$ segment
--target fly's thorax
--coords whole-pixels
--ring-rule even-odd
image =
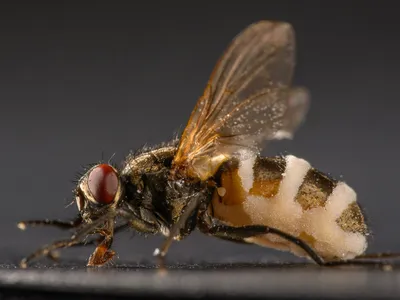
[[[122,173],[125,187],[125,201],[135,213],[139,217],[152,224],[159,224],[159,232],[163,234],[167,234],[171,228],[179,219],[189,202],[195,197],[202,196],[202,186],[201,181],[194,181],[188,178],[182,178],[176,179],[170,176],[172,156],[175,149],[161,148],[144,153],[136,157],[131,157],[127,159],[127,163]],[[192,231],[196,225],[196,218],[191,217],[183,227],[180,233],[175,239],[181,239]]]
[[[121,172],[121,176],[125,177],[133,184],[140,187],[142,179],[143,174],[151,173],[155,173],[165,168],[170,168],[171,166],[172,160],[176,152],[176,146],[163,146],[147,150],[144,150],[138,153],[133,153],[129,154],[125,160],[124,165]]]
[[[344,182],[338,181],[315,169],[306,161],[291,155],[283,157],[253,157],[243,161],[231,161],[224,164],[219,173],[219,183],[222,189],[217,190],[213,197],[212,205],[215,217],[235,226],[255,224],[274,227],[305,240],[323,256],[328,259],[341,258],[351,258],[364,252],[367,245],[366,237],[368,233],[363,214],[356,200],[356,192]],[[303,255],[302,251],[277,237],[270,236],[263,238],[254,238],[247,241],[270,247],[294,252],[299,255]]]
[[[211,190],[204,182],[198,181],[193,181],[189,179],[180,179],[176,180],[168,180],[167,188],[166,193],[166,202],[171,206],[171,212],[173,223],[177,221],[184,210],[189,201],[192,201],[194,197],[199,197],[207,201],[207,199],[211,199]]]

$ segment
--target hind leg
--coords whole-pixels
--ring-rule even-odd
[[[251,225],[238,227],[230,226],[224,224],[217,219],[211,217],[204,212],[199,215],[198,224],[199,228],[203,233],[217,237],[221,238],[234,240],[239,241],[243,241],[243,239],[260,235],[265,234],[273,234],[278,236],[296,245],[305,251],[312,260],[319,265],[325,265],[326,263],[323,258],[316,253],[309,245],[300,239],[277,229],[270,227],[262,225]]]
[[[220,238],[236,241],[242,241],[246,238],[252,237],[263,234],[274,234],[296,245],[305,251],[314,262],[321,266],[331,266],[354,265],[370,265],[387,266],[389,263],[382,259],[395,258],[400,258],[400,253],[383,253],[362,255],[350,260],[326,261],[311,247],[304,241],[298,238],[274,228],[261,225],[253,225],[238,227],[229,226],[224,224],[219,220],[212,217],[203,211],[199,214],[198,225],[199,228],[203,233]]]

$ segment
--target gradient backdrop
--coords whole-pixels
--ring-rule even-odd
[[[33,218],[70,218],[77,212],[75,206],[64,208],[71,198],[72,180],[82,165],[115,155],[114,160],[120,162],[128,152],[146,143],[151,145],[170,139],[175,131],[183,128],[218,58],[233,37],[252,22],[264,19],[284,20],[293,24],[297,35],[298,63],[294,83],[307,86],[312,92],[312,103],[307,120],[293,141],[275,142],[265,149],[265,154],[290,153],[307,159],[316,167],[343,179],[355,188],[368,216],[374,235],[370,251],[400,250],[399,148],[399,133],[400,24],[396,2],[342,1],[281,1],[219,1],[184,2],[176,1],[113,2],[109,1],[76,2],[64,5],[52,2],[14,2],[13,6],[2,4],[0,11],[0,108],[1,166],[0,252],[2,262],[12,262],[43,244],[68,235],[55,229],[36,229],[20,232],[15,225],[18,220]],[[172,245],[169,258],[178,261],[264,261],[276,259],[292,259],[291,255],[253,246],[231,244],[195,233],[185,241]],[[116,239],[115,248],[123,261],[150,260],[154,248],[161,242],[161,238],[129,238],[129,233]],[[84,262],[93,249],[65,251]]]

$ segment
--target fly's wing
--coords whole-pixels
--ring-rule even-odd
[[[281,129],[277,131],[273,137],[275,139],[288,138],[292,138],[294,133],[304,120],[309,108],[310,99],[310,95],[307,89],[303,87],[294,87],[288,91],[288,98],[285,100],[287,105],[284,117],[282,119]]]
[[[198,101],[183,133],[173,163],[172,172],[204,180],[212,176],[219,166],[226,160],[235,157],[240,158],[244,155],[257,153],[261,148],[262,142],[273,139],[290,138],[307,111],[308,103],[308,92],[304,89],[298,88],[294,89],[290,88],[295,61],[295,41],[294,32],[290,24],[282,22],[262,21],[251,25],[234,38],[214,69],[203,94]]]

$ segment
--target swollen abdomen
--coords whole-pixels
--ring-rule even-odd
[[[267,158],[254,157],[240,163],[230,162],[225,164],[221,170],[221,184],[224,189],[223,197],[215,194],[212,203],[214,216],[232,226],[255,225],[264,225],[276,228],[295,236],[305,241],[325,259],[350,259],[363,253],[367,246],[367,229],[362,212],[356,201],[356,193],[346,183],[334,180],[310,166],[309,162],[291,155],[286,156]],[[299,247],[281,238],[271,234],[245,239],[249,242],[276,249],[290,251],[299,256],[306,255]]]

